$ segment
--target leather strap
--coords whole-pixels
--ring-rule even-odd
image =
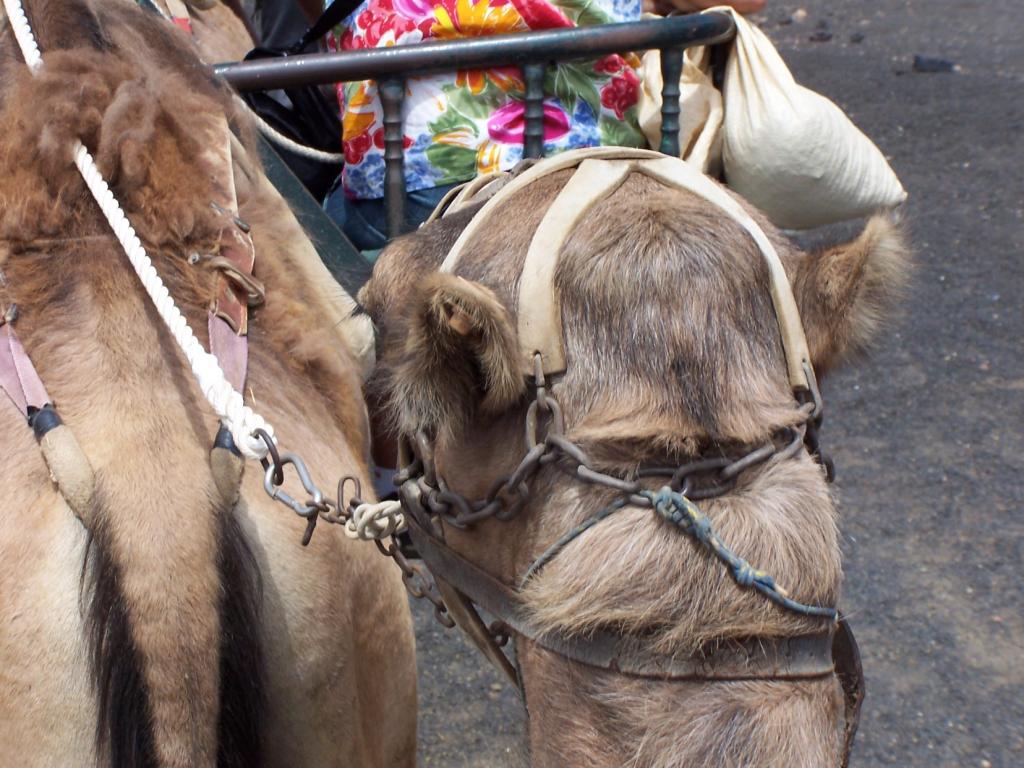
[[[17,337],[11,323],[5,320],[0,328],[0,386],[31,427],[51,476],[71,510],[87,528],[91,510],[95,481],[93,470],[70,429],[63,424],[35,368]]]
[[[534,354],[541,350],[544,374],[557,374],[565,370],[560,313],[552,279],[561,247],[592,205],[615,190],[629,172],[640,172],[668,186],[701,196],[722,210],[748,232],[758,246],[769,269],[772,299],[778,321],[787,363],[788,376],[793,389],[813,391],[814,385],[809,353],[798,310],[789,281],[777,252],[761,228],[721,186],[682,160],[647,150],[605,147],[569,151],[541,161],[510,181],[488,200],[458,238],[439,269],[452,274],[471,239],[488,224],[489,216],[508,198],[532,182],[558,171],[579,167],[549,208],[531,243],[521,278],[519,296],[519,334],[524,375],[532,375]],[[580,173],[586,174],[578,183],[572,180]]]
[[[865,681],[858,644],[850,626],[845,618],[841,616],[833,639],[832,654],[836,664],[836,673],[844,693],[845,711],[845,720],[842,759],[841,767],[848,767],[854,741],[859,725],[862,704],[866,694]]]
[[[512,195],[534,181],[556,172],[577,166],[582,160],[590,158],[627,159],[639,159],[663,157],[660,153],[651,150],[610,147],[598,147],[567,151],[553,156],[535,164],[511,181],[486,203],[459,236],[440,267],[441,272],[453,272],[462,254],[471,238],[483,228],[489,215]]]
[[[452,201],[450,206],[445,215],[457,212],[468,205],[474,204],[489,199],[511,178],[510,172],[490,172],[478,176],[464,185],[460,185],[459,192]]]
[[[521,690],[521,682],[515,667],[489,632],[486,624],[479,615],[471,600],[455,587],[442,578],[435,577],[435,582],[449,614],[458,626],[469,638],[480,652],[511,682]]]
[[[430,532],[430,521],[418,500],[419,488],[413,480],[401,488],[402,500],[413,513],[407,517],[410,535],[417,550],[436,579],[445,583],[445,591],[457,590],[458,610],[451,615],[462,628],[459,615],[466,611],[467,603],[478,605],[500,619],[517,633],[547,650],[578,663],[630,676],[663,680],[735,681],[740,680],[784,679],[793,680],[825,677],[836,673],[832,658],[832,631],[796,637],[757,637],[726,643],[691,656],[671,656],[653,653],[643,638],[602,631],[579,637],[541,631],[532,624],[519,593],[461,556]],[[505,657],[486,631],[481,635],[479,616],[473,611],[466,623],[479,625],[468,633],[484,654],[512,679],[516,679],[510,664],[494,660],[495,653]]]
[[[454,186],[444,194],[431,213],[420,226],[424,226],[441,218],[447,214],[449,207],[452,203],[471,182],[465,182],[465,183]]]
[[[242,394],[247,371],[247,365],[248,353],[246,336],[236,334],[229,324],[213,311],[208,314],[208,329],[210,345],[210,351],[216,358],[226,377],[236,391]]]
[[[551,204],[536,231],[528,249],[520,280],[518,303],[518,336],[521,352],[520,357],[521,371],[524,376],[533,376],[535,353],[541,353],[545,374],[562,373],[566,368],[558,297],[554,284],[554,275],[560,249],[577,225],[590,211],[593,206],[615,192],[635,167],[631,161],[584,159]]]
[[[451,615],[476,646],[522,692],[522,679],[480,617],[474,604],[480,605],[529,642],[572,661],[619,674],[666,681],[804,680],[837,675],[844,694],[845,710],[841,767],[847,768],[865,694],[863,671],[856,641],[845,617],[823,633],[791,637],[755,637],[723,644],[691,656],[679,658],[652,654],[641,639],[599,631],[582,638],[539,632],[527,619],[525,608],[517,592],[454,551],[433,533],[433,523],[421,504],[419,486],[411,479],[400,490],[411,540],[432,574]]]
[[[244,277],[252,277],[255,261],[255,248],[247,227],[237,216],[237,197],[233,173],[231,132],[226,120],[218,118],[203,158],[214,180],[215,198],[214,203],[230,220],[221,231],[219,257],[227,261],[230,268]],[[247,370],[248,347],[247,343],[249,295],[242,280],[232,280],[223,269],[216,269],[214,301],[208,319],[210,351],[217,359],[233,387],[242,394]]]
[[[455,186],[448,190],[437,204],[431,213],[420,226],[425,225],[456,212],[464,207],[490,198],[512,175],[508,172],[492,172],[480,175],[469,181]]]
[[[24,417],[28,417],[30,408],[34,410],[42,410],[51,400],[32,363],[17,337],[11,323],[5,321],[0,328],[0,387]]]

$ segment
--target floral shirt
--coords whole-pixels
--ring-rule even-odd
[[[509,169],[522,158],[524,87],[518,67],[477,70],[408,79],[404,113],[405,174],[408,192],[465,181],[481,173]],[[448,39],[635,20],[640,18],[640,0],[367,0],[335,31],[331,43],[335,49],[347,50],[414,44],[426,39]],[[636,57],[612,55],[598,61],[572,62],[549,68],[545,88],[545,154],[578,147],[602,145],[639,146],[646,145],[635,118],[639,82]],[[343,172],[344,191],[351,199],[383,198],[384,174],[382,110],[375,81],[338,84],[342,115],[345,164]]]

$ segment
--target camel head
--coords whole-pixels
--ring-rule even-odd
[[[641,467],[674,465],[764,442],[803,419],[789,382],[766,264],[750,236],[709,202],[635,173],[579,222],[561,249],[552,282],[559,301],[566,368],[545,383],[561,407],[565,434],[602,471],[633,478]],[[517,328],[518,292],[526,251],[541,219],[570,174],[557,171],[507,198],[469,243],[452,274],[436,269],[475,211],[466,208],[397,241],[384,251],[361,297],[379,330],[376,388],[397,433],[429,436],[438,477],[465,499],[479,499],[517,467],[525,452],[524,425],[536,388],[524,372]],[[515,647],[530,715],[529,738],[533,764],[655,765],[718,764],[729,749],[747,750],[729,764],[827,765],[836,761],[839,696],[834,680],[759,682],[746,689],[730,684],[690,684],[639,679],[579,665],[518,636]],[[672,656],[752,635],[788,636],[821,630],[821,622],[787,613],[732,584],[716,562],[649,511],[628,506],[576,538],[526,583],[520,593],[536,627],[573,638],[607,630],[644,639],[657,652]],[[722,538],[805,602],[835,606],[842,577],[835,509],[820,465],[802,450],[794,457],[743,470],[733,491],[700,503]],[[748,209],[777,249],[793,288],[815,368],[821,375],[869,344],[909,268],[899,227],[886,217],[874,218],[854,241],[809,254],[798,249],[754,210]],[[447,545],[507,585],[520,585],[524,572],[550,545],[608,503],[613,494],[546,466],[532,478],[527,503],[511,520],[484,519],[464,530],[444,524]],[[779,726],[792,732],[781,753],[777,735]]]

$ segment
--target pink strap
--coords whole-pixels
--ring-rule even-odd
[[[18,339],[10,323],[5,323],[0,328],[0,386],[23,415],[27,416],[29,407],[40,409],[51,401],[35,369]]]
[[[244,395],[243,388],[247,371],[247,336],[237,334],[225,320],[210,312],[208,318],[208,325],[210,345],[210,351],[217,359],[226,377],[238,393]]]

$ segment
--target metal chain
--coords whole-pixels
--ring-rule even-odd
[[[807,443],[813,413],[818,407],[813,401],[801,405],[802,424],[780,430],[772,440],[736,458],[726,456],[698,459],[678,466],[641,468],[633,477],[625,478],[597,470],[587,452],[564,436],[564,424],[560,405],[548,394],[543,372],[538,364],[534,379],[535,396],[528,408],[525,421],[526,454],[511,474],[494,482],[483,499],[472,501],[450,489],[435,469],[431,441],[424,432],[418,433],[410,446],[413,461],[396,475],[395,481],[399,486],[410,480],[416,480],[424,506],[452,526],[463,530],[489,517],[505,521],[517,516],[530,497],[530,482],[542,467],[550,465],[583,482],[608,488],[626,495],[632,505],[650,506],[652,502],[644,495],[644,480],[651,478],[668,478],[667,487],[695,501],[720,496],[734,488],[741,472],[774,458],[782,460],[792,457]]]
[[[474,502],[451,490],[435,469],[432,440],[422,431],[416,434],[408,446],[412,461],[395,476],[397,486],[414,480],[423,506],[447,523],[462,530],[487,517],[505,521],[520,513],[530,496],[530,482],[542,467],[549,465],[583,482],[615,490],[620,496],[600,513],[568,533],[533,564],[522,581],[559,551],[564,544],[604,516],[628,504],[653,508],[660,513],[669,501],[681,500],[694,515],[692,502],[726,494],[736,486],[740,473],[773,459],[780,461],[794,457],[804,446],[825,469],[828,483],[835,474],[830,460],[821,453],[818,436],[823,411],[822,400],[816,388],[800,395],[800,423],[777,432],[772,439],[737,458],[725,456],[698,459],[676,466],[642,468],[632,477],[621,477],[599,471],[582,448],[565,437],[563,414],[557,401],[549,395],[539,355],[535,357],[534,399],[528,407],[525,420],[526,453],[513,473],[494,482],[484,498]],[[750,584],[786,608],[803,614],[833,616],[833,608],[804,605],[794,601],[767,576],[732,554],[722,542],[709,534],[712,550],[733,568],[734,575],[740,585]],[[499,620],[486,628],[500,646],[508,641],[508,628]],[[643,481],[651,478],[668,478],[668,482],[657,495],[644,487]]]
[[[291,453],[280,454],[270,435],[260,430],[256,434],[267,445],[268,455],[261,463],[264,468],[264,488],[270,497],[288,507],[297,515],[308,521],[302,540],[303,547],[309,544],[318,520],[349,527],[358,518],[359,510],[371,506],[361,498],[361,483],[357,477],[343,476],[338,484],[336,500],[324,496],[313,480],[307,466],[298,455]],[[409,561],[395,538],[398,526],[393,519],[386,525],[384,535],[371,537],[381,554],[391,558],[400,569],[406,590],[414,598],[428,600],[433,606],[436,620],[447,628],[453,628],[455,624],[426,569]],[[284,470],[289,465],[293,466],[303,487],[310,497],[304,502],[298,501],[281,489],[285,477]],[[346,502],[346,493],[350,488],[351,494]],[[385,545],[383,538],[389,539]]]
[[[536,355],[533,382],[535,395],[526,412],[524,433],[526,452],[513,473],[494,482],[483,499],[472,501],[450,489],[434,467],[432,441],[423,431],[414,436],[409,447],[412,461],[395,475],[396,486],[415,479],[425,506],[452,526],[463,530],[490,516],[505,522],[519,514],[530,498],[530,483],[542,467],[550,465],[586,483],[602,486],[626,495],[632,504],[649,506],[643,481],[652,478],[669,478],[667,487],[696,502],[732,491],[741,472],[774,458],[782,460],[792,457],[804,446],[825,469],[828,482],[834,479],[834,464],[820,449],[819,431],[823,415],[822,401],[816,386],[801,395],[801,424],[780,430],[773,439],[737,458],[722,456],[698,459],[673,467],[642,467],[632,478],[619,477],[596,469],[587,452],[564,436],[564,419],[558,402],[549,394],[540,355]],[[264,469],[264,488],[268,494],[308,522],[301,542],[307,546],[318,520],[344,526],[349,537],[379,541],[405,529],[398,502],[369,503],[361,499],[359,479],[348,475],[339,481],[336,498],[326,497],[315,484],[304,461],[296,453],[279,453],[272,436],[260,428],[253,434],[266,445],[267,455],[261,462]],[[308,497],[300,502],[281,489],[286,466],[292,465]],[[345,492],[350,483],[354,492],[346,503]]]
[[[357,477],[347,475],[341,478],[334,498],[326,497],[315,483],[307,466],[300,456],[291,452],[279,453],[272,437],[260,428],[253,434],[267,446],[267,456],[260,460],[264,470],[264,489],[269,496],[290,509],[307,523],[302,540],[303,547],[308,544],[319,520],[344,526],[346,535],[353,539],[378,540],[392,536],[404,529],[404,520],[398,502],[390,501],[371,503],[361,498],[361,483]],[[304,502],[296,499],[282,489],[285,477],[285,467],[292,466],[308,496]],[[350,488],[352,492],[346,501],[346,492]]]
[[[428,600],[433,606],[435,619],[446,628],[450,629],[455,627],[455,622],[449,614],[447,607],[438,593],[435,585],[427,570],[422,566],[410,562],[403,552],[397,540],[392,536],[385,545],[380,539],[373,540],[379,551],[384,555],[393,559],[400,569],[407,592],[415,598]]]

